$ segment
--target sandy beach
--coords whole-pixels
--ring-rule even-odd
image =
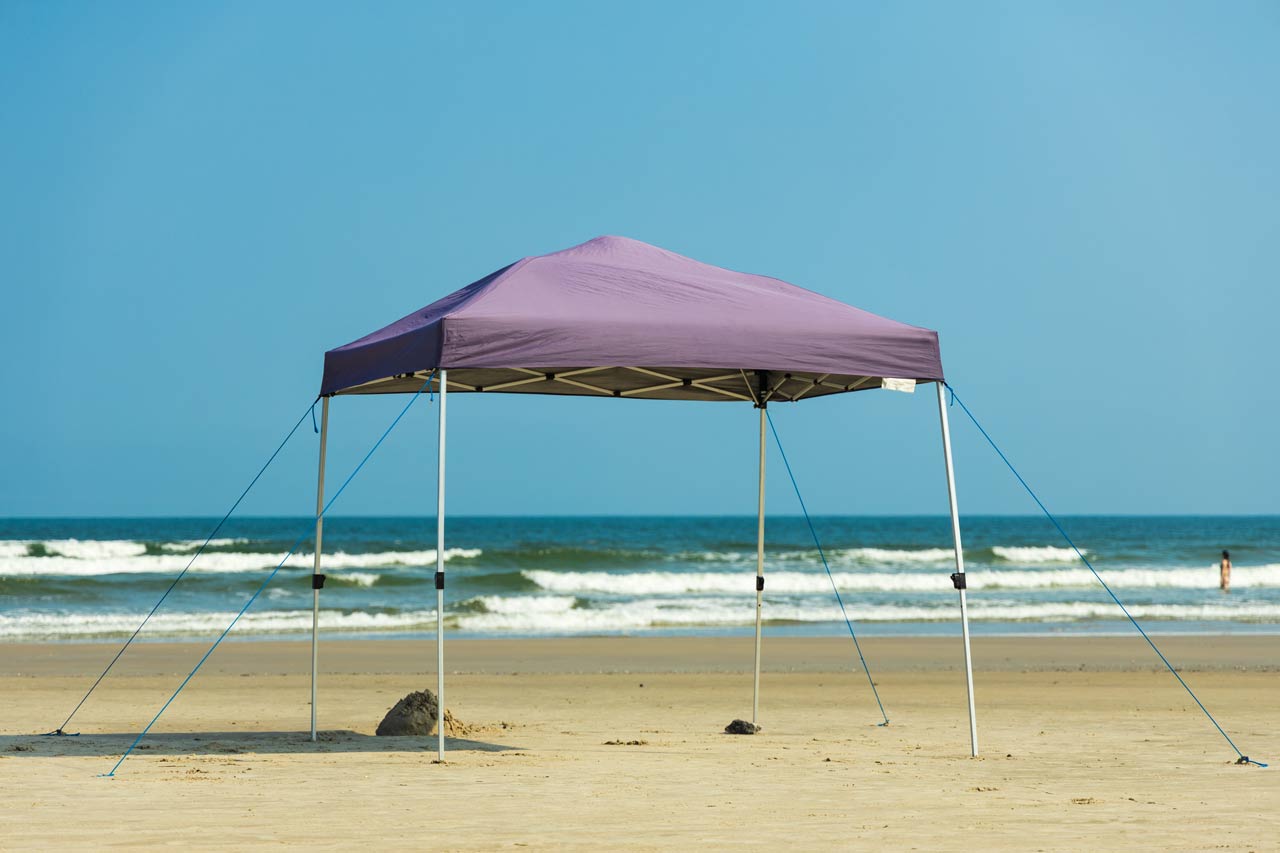
[[[0,660],[3,718],[0,735],[0,836],[6,849],[34,847],[250,846],[277,842],[340,850],[360,843],[381,849],[658,849],[707,848],[1079,850],[1083,849],[1274,850],[1280,789],[1272,769],[1233,765],[1235,754],[1139,638],[977,638],[974,649],[982,757],[969,758],[963,677],[955,640],[874,638],[863,643],[892,723],[884,728],[847,639],[777,639],[766,644],[760,736],[725,736],[725,723],[751,714],[750,641],[720,638],[607,639],[458,641],[450,644],[446,705],[467,727],[448,740],[448,763],[435,765],[434,741],[372,736],[380,717],[403,693],[435,685],[431,642],[343,641],[324,645],[319,745],[308,742],[308,644],[291,642],[233,642],[222,646],[113,778],[101,778],[207,647],[182,643],[137,645],[77,715],[74,739],[32,736],[57,726],[114,651],[108,644],[7,645]],[[1274,637],[1169,637],[1161,644],[1243,751],[1265,762],[1280,757],[1274,722],[1280,699]]]

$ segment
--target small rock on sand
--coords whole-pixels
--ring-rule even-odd
[[[725,733],[732,734],[753,735],[760,731],[760,727],[750,722],[739,719],[735,719],[724,729]]]

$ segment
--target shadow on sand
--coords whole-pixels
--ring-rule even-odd
[[[194,755],[320,753],[435,753],[437,737],[379,737],[346,730],[319,731],[317,743],[311,742],[308,732],[208,732],[150,733],[136,748],[134,754],[171,755]],[[84,733],[74,736],[0,735],[0,755],[8,757],[92,756],[119,757],[138,737],[135,733]],[[445,751],[501,752],[522,749],[516,746],[445,736]]]

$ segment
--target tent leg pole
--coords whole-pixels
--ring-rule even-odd
[[[977,757],[979,753],[974,696],[970,635],[967,613],[966,588],[964,580],[964,561],[955,484],[955,479],[944,383],[940,381],[936,383],[946,471],[956,570],[953,580],[958,590],[962,625],[963,647],[966,678],[972,756]]]
[[[445,495],[446,426],[447,372],[443,367],[439,372],[438,450],[437,527],[436,570],[435,582],[437,599],[437,741],[438,761],[443,762],[445,754],[444,740],[445,736],[444,717],[445,704],[444,687],[444,611]]]
[[[757,559],[755,629],[754,671],[752,725],[758,724],[758,715],[761,657],[762,596],[763,586],[765,511],[765,490],[766,412],[763,403],[759,406],[759,466],[758,491]]]
[[[322,404],[321,427],[319,453],[313,574],[313,612],[312,635],[311,676],[311,714],[310,737],[312,742],[317,742],[317,693],[318,671],[318,620],[320,591],[318,578],[321,574],[325,463],[326,459],[328,418],[330,398],[324,396]]]

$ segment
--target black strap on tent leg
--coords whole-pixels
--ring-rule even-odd
[[[957,394],[952,386],[946,384],[953,402],[959,404],[967,416],[1075,553],[1086,566],[1160,659],[1238,756],[1237,764],[1250,764],[1265,768],[1269,765],[1251,759],[1242,753],[1162,652],[1072,540],[1060,523],[1049,511]]]

